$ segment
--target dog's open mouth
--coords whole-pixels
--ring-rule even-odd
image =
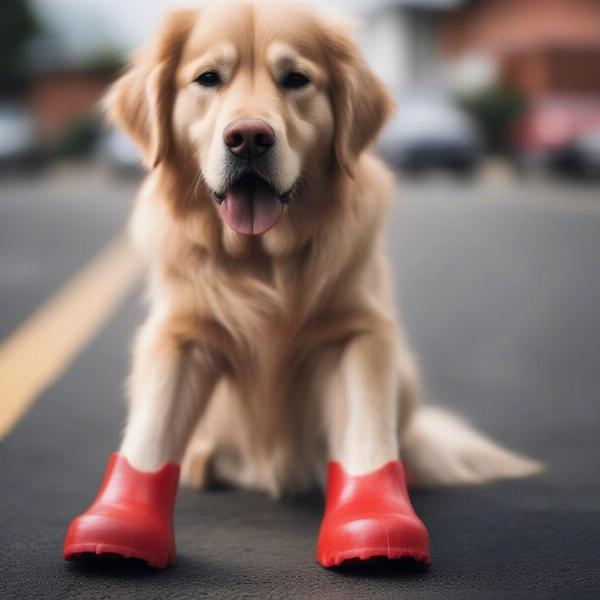
[[[223,195],[217,195],[217,200],[220,204],[223,217],[230,228],[235,232],[246,235],[262,235],[271,229],[279,220],[283,211],[282,203],[286,201],[284,196],[280,196],[270,184],[256,173],[249,172],[242,175]]]

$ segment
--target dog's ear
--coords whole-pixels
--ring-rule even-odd
[[[171,123],[172,111],[176,90],[174,75],[180,60],[186,40],[197,18],[198,11],[194,9],[180,9],[169,14],[165,19],[153,42],[134,56],[128,69],[113,85],[104,100],[104,106],[109,119],[126,131],[141,148],[145,164],[151,168],[157,166],[167,155],[171,146],[172,128]]]
[[[327,54],[330,64],[331,82],[330,91],[335,121],[334,150],[336,159],[340,167],[352,177],[352,166],[356,159],[376,138],[385,123],[393,113],[395,106],[394,100],[386,87],[367,64],[358,46],[351,36],[347,27],[326,26],[324,37]]]

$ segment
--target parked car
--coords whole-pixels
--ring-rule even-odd
[[[391,164],[406,172],[418,172],[430,169],[439,168],[463,174],[470,174],[477,170],[482,158],[482,138],[474,121],[447,95],[440,93],[415,93],[401,97],[398,101],[398,113],[384,131],[379,146],[380,152]]]
[[[554,152],[551,158],[551,166],[555,169],[571,174],[597,178],[600,177],[600,127],[585,132],[579,135],[570,143],[563,148]]]
[[[141,155],[138,148],[130,137],[120,130],[112,127],[100,140],[98,148],[98,152],[102,160],[106,162],[111,170],[118,176],[133,176],[141,174],[143,171]]]
[[[39,147],[35,122],[31,114],[18,106],[8,105],[0,105],[0,170],[25,168],[30,169],[40,165],[42,156]]]
[[[545,168],[581,174],[593,175],[600,172],[600,100],[584,98],[554,98],[541,101],[534,105],[515,126],[514,137],[517,160],[523,168]]]

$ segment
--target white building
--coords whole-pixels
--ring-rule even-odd
[[[445,63],[439,46],[438,25],[444,14],[462,5],[465,0],[382,0],[371,3],[370,7],[364,14],[365,29],[363,35],[363,44],[369,61],[392,90],[397,95],[407,88],[416,85],[426,87],[437,86],[446,84],[448,67]]]

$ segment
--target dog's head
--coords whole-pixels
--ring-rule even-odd
[[[373,141],[392,109],[392,101],[381,83],[370,70],[349,34],[337,24],[307,8],[281,3],[220,2],[209,8],[177,10],[166,19],[156,39],[135,58],[128,72],[114,86],[107,100],[110,115],[140,144],[148,167],[169,164],[174,168],[193,167],[205,184],[220,215],[233,231],[247,235],[261,235],[276,225],[288,203],[306,187],[336,176],[350,176],[358,155]]]

